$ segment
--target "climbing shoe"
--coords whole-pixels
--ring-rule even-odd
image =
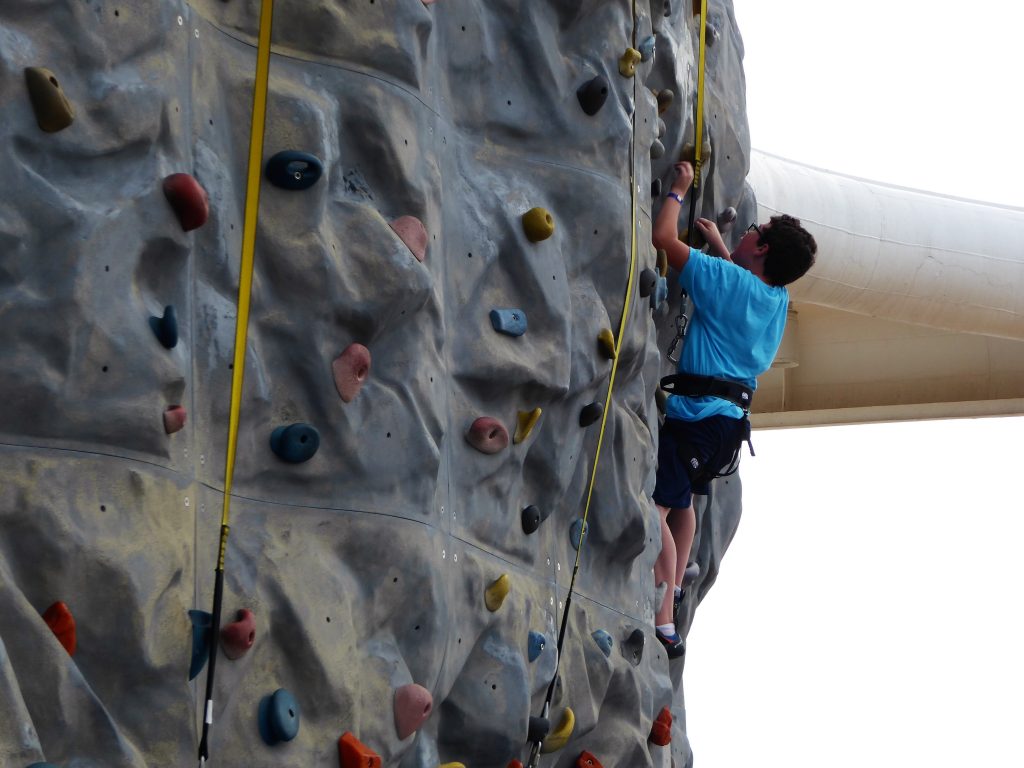
[[[665,648],[670,659],[682,657],[685,653],[685,644],[676,631],[669,635],[663,634],[661,630],[656,630],[656,636]]]
[[[679,594],[673,596],[673,623],[677,623],[681,604],[685,595],[685,590]]]

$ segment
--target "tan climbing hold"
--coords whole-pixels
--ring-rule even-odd
[[[536,425],[542,413],[542,409],[538,407],[531,411],[518,411],[517,427],[513,441],[514,444],[519,444],[528,438],[532,430]]]
[[[665,88],[659,91],[655,94],[658,106],[658,111],[659,115],[664,113],[671,105],[674,99],[674,92],[670,89]]]
[[[358,394],[370,371],[371,365],[371,355],[368,349],[361,344],[353,343],[337,358],[332,362],[332,369],[335,385],[341,399],[346,403],[352,402]]]
[[[411,216],[403,216],[389,223],[391,227],[409,249],[415,258],[420,262],[425,261],[428,239],[428,234],[424,225],[418,218]]]
[[[657,268],[661,277],[667,277],[668,273],[668,266],[667,251],[663,249],[659,249],[657,252]]]
[[[57,132],[72,124],[75,112],[52,71],[43,67],[29,67],[24,70],[29,95],[39,128],[46,132]]]
[[[574,728],[575,722],[575,718],[572,709],[567,707],[564,711],[559,725],[547,737],[542,743],[541,750],[542,754],[550,753],[558,750],[564,747],[570,738]]]
[[[636,70],[636,65],[642,60],[642,56],[641,52],[629,46],[625,51],[619,61],[619,70],[621,75],[625,77],[634,77]]]
[[[601,330],[598,336],[599,345],[602,353],[607,359],[612,360],[616,359],[617,355],[615,347],[615,338],[613,332],[606,328]]]
[[[551,214],[543,208],[539,207],[535,207],[526,212],[522,217],[522,222],[525,234],[531,242],[539,242],[549,238],[553,234],[555,227],[555,223]]]
[[[695,144],[688,143],[683,146],[680,160],[692,163],[695,163]],[[701,166],[706,165],[710,159],[712,152],[712,148],[710,142],[706,140],[701,144]]]
[[[495,612],[500,608],[504,601],[510,590],[510,581],[507,574],[502,574],[499,578],[492,583],[485,591],[485,605],[490,612]]]

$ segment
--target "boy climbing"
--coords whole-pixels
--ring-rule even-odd
[[[714,222],[701,218],[694,224],[709,245],[711,256],[680,241],[677,231],[681,203],[692,185],[694,170],[689,162],[676,164],[677,176],[654,224],[653,246],[666,251],[669,264],[679,272],[679,282],[694,304],[677,375],[662,381],[667,392],[666,418],[660,433],[656,487],[653,496],[661,517],[662,549],[655,564],[655,583],[670,584],[656,613],[657,635],[671,659],[683,655],[686,648],[676,629],[674,610],[682,599],[683,579],[696,528],[693,494],[707,495],[710,481],[737,459],[742,441],[749,441],[748,413],[757,376],[769,369],[782,339],[788,304],[786,285],[801,277],[813,264],[817,246],[812,236],[792,216],[773,216],[768,224],[752,224],[731,254]]]

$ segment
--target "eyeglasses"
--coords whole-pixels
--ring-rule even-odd
[[[759,242],[764,241],[764,232],[755,222],[748,227],[747,232],[755,232],[758,234],[758,238]]]

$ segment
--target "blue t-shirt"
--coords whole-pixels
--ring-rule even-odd
[[[730,262],[710,256],[691,248],[689,260],[680,275],[679,283],[691,298],[694,306],[678,367],[678,371],[729,379],[756,389],[756,377],[770,368],[782,339],[788,304],[788,291],[783,287],[769,286],[749,271]],[[713,397],[692,398],[672,395],[667,399],[666,412],[669,417],[689,421],[696,421],[720,414],[739,419],[743,417],[742,408],[728,401]]]

